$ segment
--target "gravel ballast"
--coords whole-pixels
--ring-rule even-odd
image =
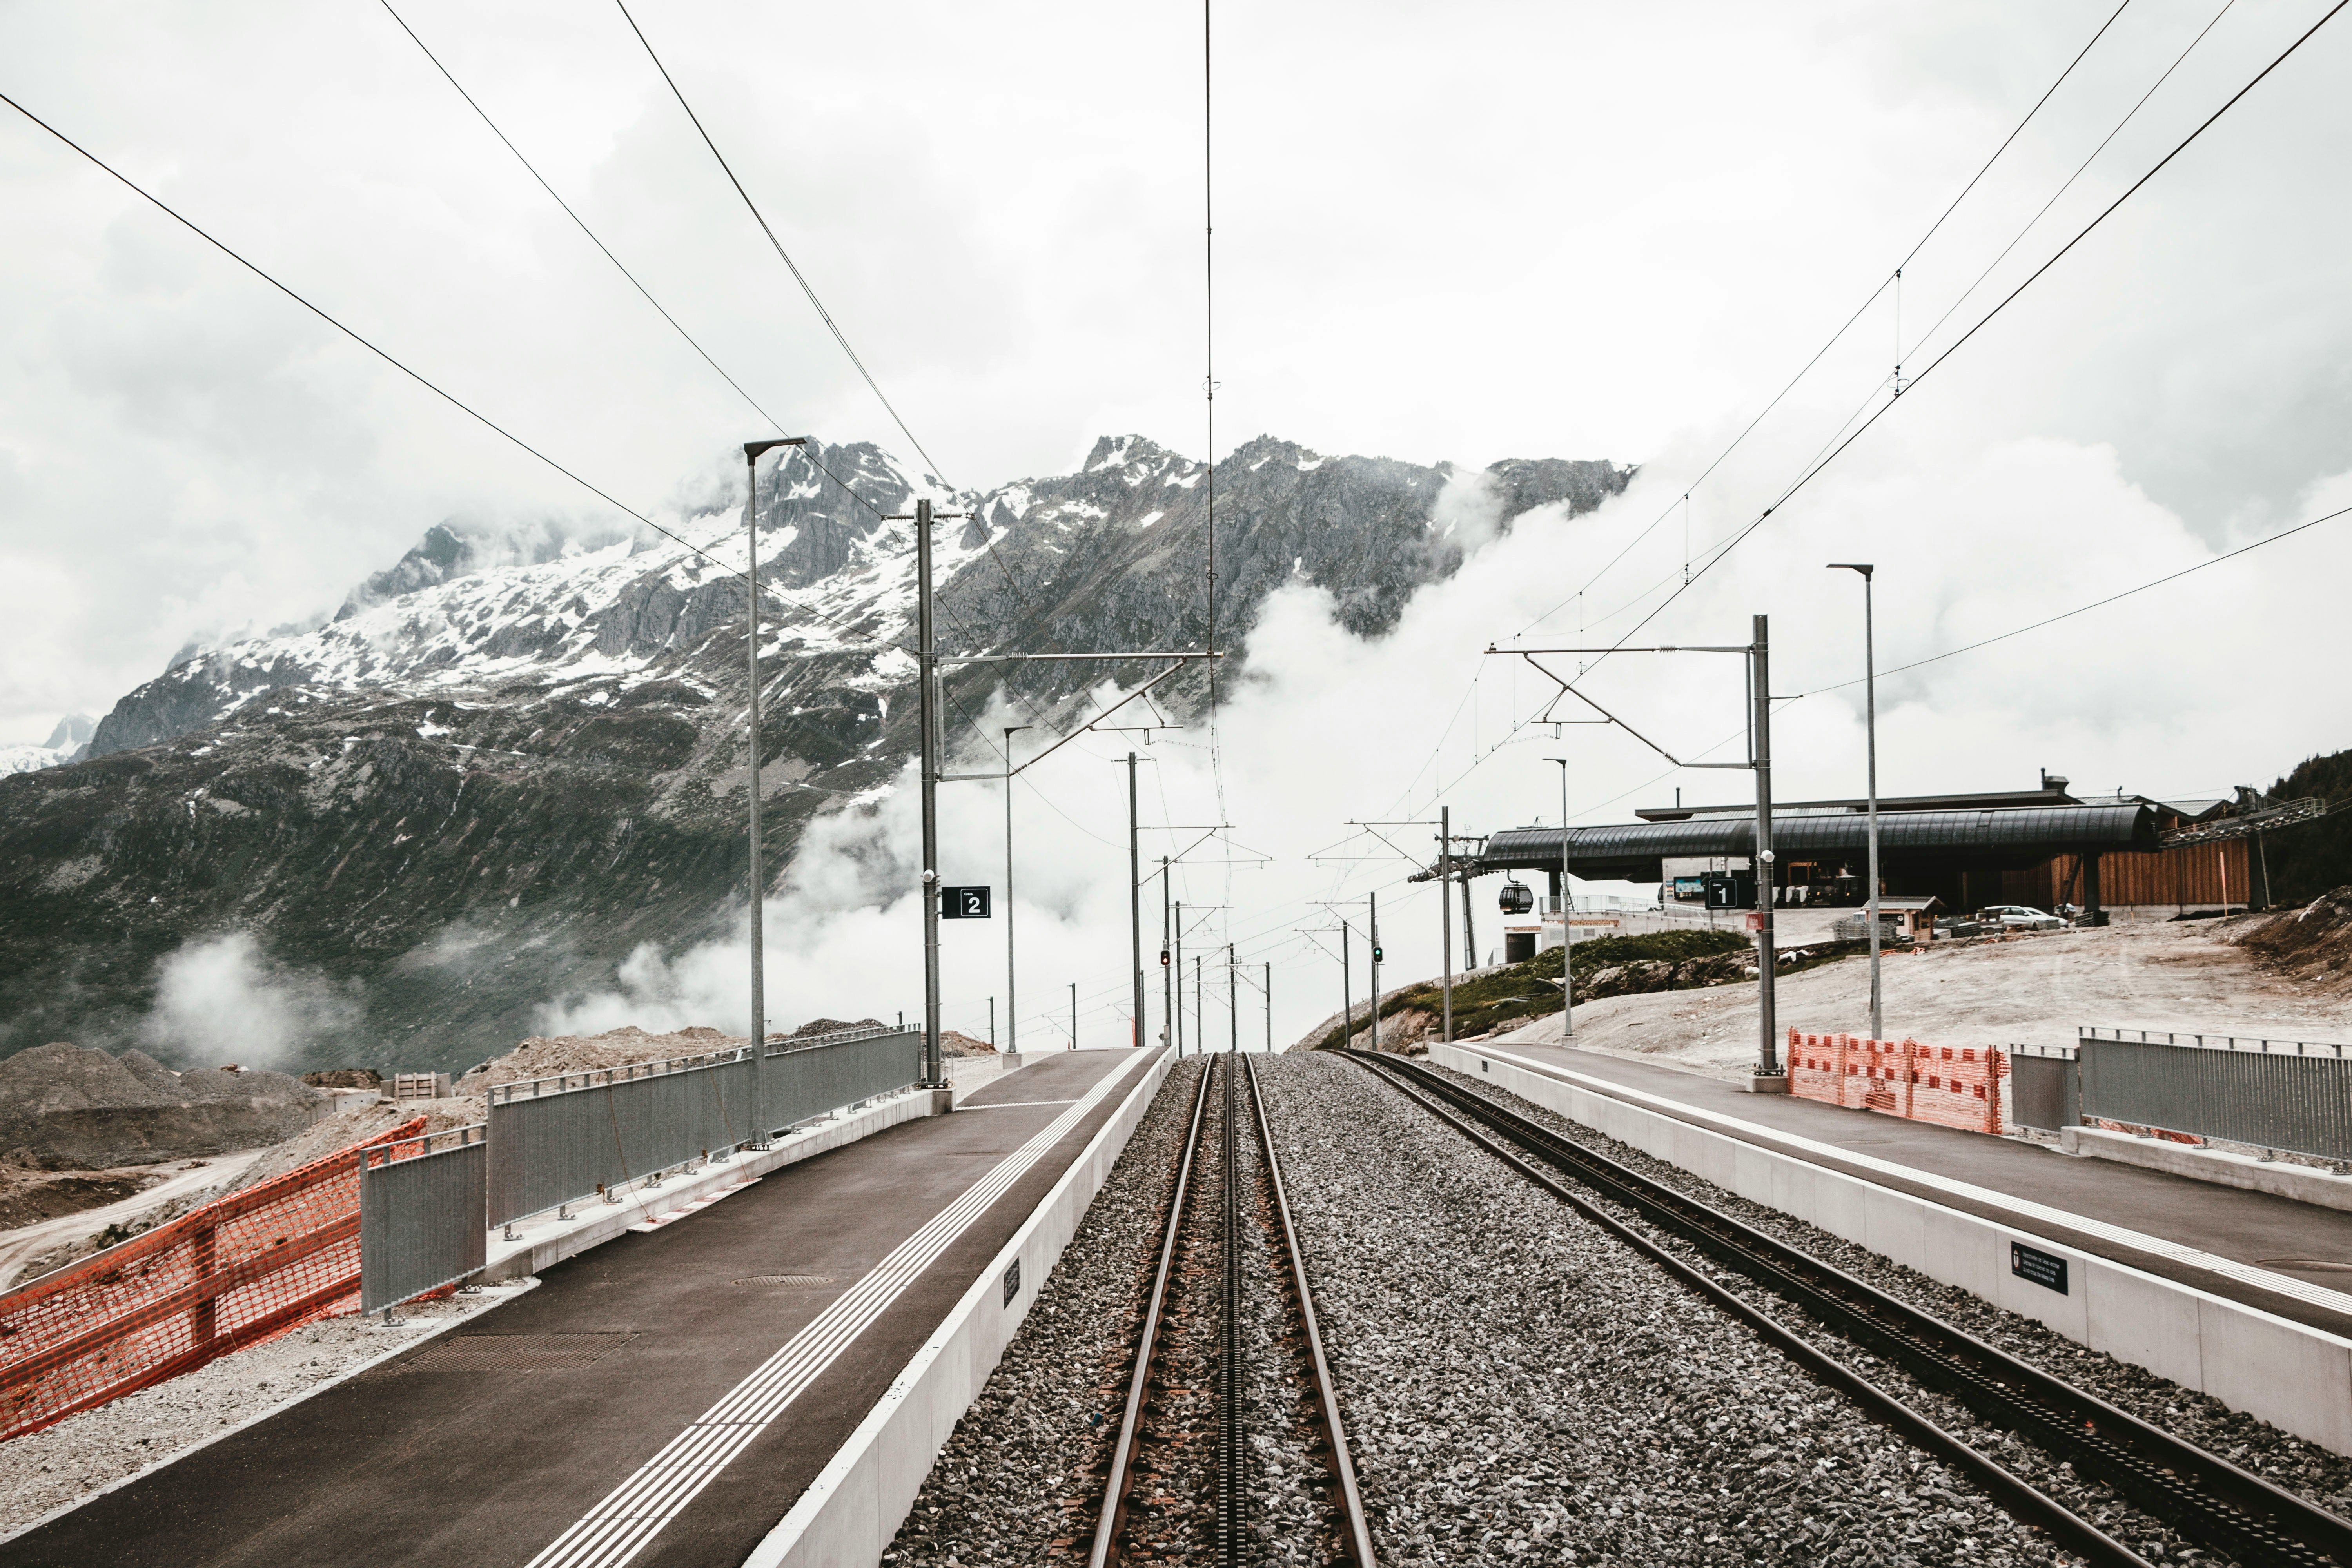
[[[1259,1064],[1381,1559],[1391,1563],[2047,1563],[2061,1560],[2046,1538],[2016,1523],[1964,1479],[1889,1432],[1624,1246],[1349,1063],[1324,1057],[1291,1056]]]
[[[1776,1209],[1747,1200],[1706,1180],[1474,1077],[1439,1067],[1438,1071],[1522,1116],[1766,1233],[2160,1428],[2226,1458],[2333,1512],[2352,1517],[2352,1460],[2303,1440],[2198,1392],[2077,1343],[2032,1320],[2011,1313],[1967,1291],[1946,1285]],[[1905,1398],[1966,1441],[1998,1451],[2002,1463],[2091,1519],[2110,1527],[2124,1521],[2135,1545],[2163,1544],[2173,1557],[2184,1548],[2180,1538],[2136,1512],[2119,1510],[2104,1489],[2085,1487],[2042,1451],[1993,1434],[1961,1406],[1880,1363],[1870,1371],[1874,1382],[1900,1387]],[[1845,1361],[1857,1363],[1861,1352],[1778,1299],[1743,1285],[1741,1292]]]
[[[1196,1058],[1176,1064],[1045,1281],[997,1367],[950,1436],[883,1562],[927,1565],[1084,1562],[1124,1397],[1128,1360],[1160,1238],[1163,1212],[1202,1070]]]

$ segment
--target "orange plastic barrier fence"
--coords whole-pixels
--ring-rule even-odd
[[[0,1299],[0,1440],[26,1434],[310,1321],[355,1307],[360,1285],[360,1149],[415,1138],[425,1130],[422,1116],[351,1147],[210,1204]]]
[[[2000,1083],[2008,1071],[2005,1054],[1996,1049],[1923,1046],[1915,1040],[1880,1041],[1847,1035],[1814,1035],[1788,1030],[1787,1058],[1792,1094],[1832,1104],[1871,1110],[1912,1120],[1995,1134],[2002,1132]]]

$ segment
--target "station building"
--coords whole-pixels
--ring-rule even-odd
[[[2044,773],[2035,790],[1884,797],[1878,802],[1882,894],[1938,900],[1946,911],[1964,913],[1999,903],[2049,909],[2070,904],[2096,919],[2119,911],[2172,914],[2197,908],[2268,906],[2258,837],[2166,847],[2160,835],[2225,815],[2230,800],[2164,801],[2138,795],[2082,799],[2069,792],[2067,778]],[[1661,902],[1699,903],[1707,875],[1754,875],[1754,805],[1681,805],[1636,810],[1636,823],[1569,828],[1565,868],[1575,879],[1660,884]],[[1866,901],[1868,804],[1857,798],[1775,803],[1770,892],[1775,907],[1858,907]],[[1550,889],[1545,910],[1558,909],[1563,849],[1560,827],[1527,826],[1492,834],[1466,872],[1544,872]]]

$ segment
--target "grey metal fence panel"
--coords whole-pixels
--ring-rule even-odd
[[[2009,1052],[2011,1072],[2011,1120],[2019,1125],[2050,1131],[2079,1125],[2081,1116],[2079,1067],[2074,1051],[2059,1048],[2011,1046]]]
[[[486,1202],[488,1148],[483,1123],[415,1141],[365,1148],[360,1172],[362,1311],[373,1312],[472,1275],[487,1264]]]
[[[881,1029],[824,1037],[820,1042],[771,1049],[764,1062],[764,1128],[779,1131],[845,1106],[913,1086],[922,1076],[922,1036],[919,1030]]]
[[[2341,1046],[2218,1037],[2138,1035],[2084,1030],[2079,1040],[2082,1116],[2332,1159],[2352,1159],[2352,1059]]]
[[[725,1052],[498,1086],[490,1091],[488,1223],[493,1226],[575,1202],[711,1152],[759,1141],[753,1106],[751,1048]]]

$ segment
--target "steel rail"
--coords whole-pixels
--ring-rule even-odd
[[[2152,1568],[2144,1559],[2068,1509],[1897,1400],[1737,1294],[1595,1204],[1566,1187],[1465,1118],[1487,1119],[1467,1106],[1458,1114],[1387,1061],[1366,1064],[1374,1076],[1653,1261],[1720,1309],[1755,1329],[1762,1338],[1822,1381],[1844,1393],[1880,1423],[1899,1431],[1933,1456],[1971,1478],[2013,1514],[2043,1527],[2056,1539],[2094,1563],[2125,1568]],[[1367,1053],[1348,1053],[1361,1062]]]
[[[2200,1544],[2261,1568],[2308,1568],[2326,1563],[2352,1568],[2352,1523],[2064,1382],[1737,1219],[1538,1125],[1425,1067],[1391,1058],[1370,1063],[1378,1076],[1444,1116],[1433,1096],[1537,1158],[1784,1297],[1815,1318],[1960,1400],[1983,1420],[2021,1436]],[[1989,1487],[2025,1489],[2046,1519],[2063,1515],[2069,1530],[2093,1528],[1977,1452],[1946,1436],[1969,1457],[1966,1467]],[[1456,1126],[1588,1213],[1598,1213],[1457,1119]],[[1796,1337],[1775,1320],[1753,1310],[1741,1313],[1780,1340]],[[1656,1257],[1671,1257],[1603,1214],[1602,1222]],[[1874,1411],[1893,1403],[1916,1424],[1924,1420],[1873,1387]]]
[[[1339,1490],[1343,1543],[1349,1562],[1358,1568],[1374,1568],[1377,1562],[1354,1463],[1336,1395],[1336,1386],[1329,1371],[1303,1257],[1273,1140],[1265,1105],[1252,1057],[1242,1057],[1255,1114],[1255,1119],[1272,1196],[1272,1207],[1282,1238],[1304,1329],[1315,1387],[1317,1417]]]
[[[1150,1373],[1157,1358],[1166,1298],[1191,1192],[1192,1179],[1205,1115],[1210,1073],[1203,1070],[1170,1203],[1167,1224],[1140,1334],[1120,1428],[1116,1440],[1097,1529],[1088,1557],[1089,1568],[1106,1568],[1120,1561],[1119,1538],[1123,1531],[1134,1479],[1133,1462]]]
[[[1216,1370],[1217,1428],[1214,1471],[1215,1510],[1213,1537],[1220,1568],[1241,1568],[1245,1552],[1247,1431],[1244,1375],[1243,1298],[1243,1230],[1236,1127],[1238,1088],[1234,1054],[1227,1054],[1217,1073],[1222,1088],[1221,1124],[1220,1350]]]

